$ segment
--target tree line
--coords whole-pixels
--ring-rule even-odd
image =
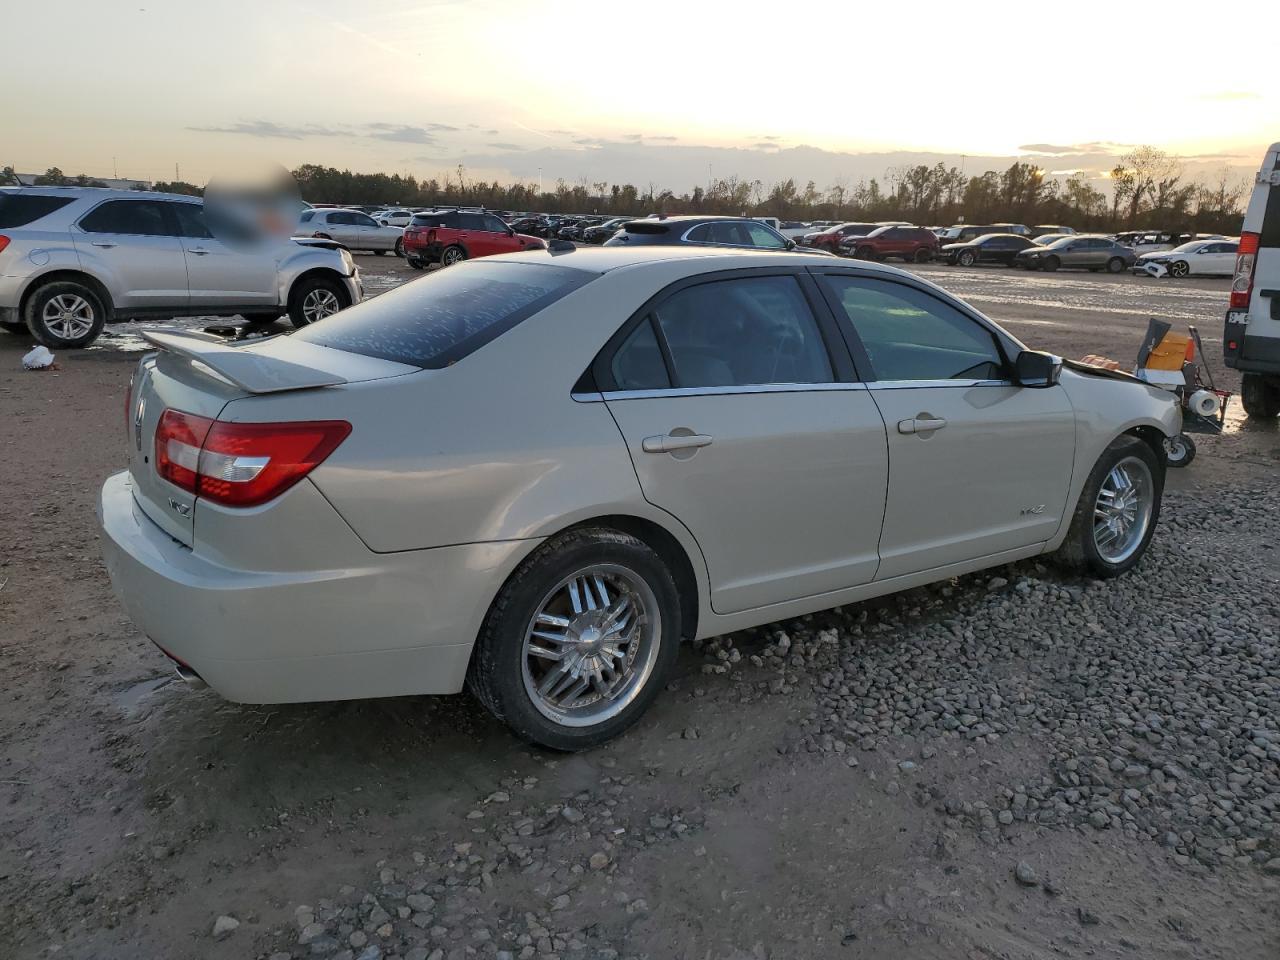
[[[356,172],[307,163],[293,171],[303,199],[312,202],[414,206],[470,205],[500,210],[627,215],[698,213],[779,217],[788,220],[902,220],[924,225],[947,225],[961,220],[971,223],[1066,224],[1079,230],[1102,231],[1148,227],[1231,233],[1238,231],[1248,181],[1233,178],[1225,167],[1211,183],[1188,180],[1180,160],[1156,148],[1143,145],[1124,156],[1108,174],[1109,196],[1079,173],[1059,180],[1030,162],[1014,162],[1005,170],[969,175],[942,163],[889,168],[883,177],[850,182],[842,178],[822,189],[811,179],[801,186],[793,177],[770,184],[729,175],[678,195],[651,182],[641,186],[600,181],[558,179],[550,191],[521,180],[508,183],[471,178],[462,164],[436,177],[419,179],[411,175]],[[55,166],[35,180],[39,183],[91,186],[105,185],[82,174],[70,178]],[[198,185],[177,181],[153,184],[154,190],[200,195]],[[0,184],[12,175],[12,167],[0,172]]]

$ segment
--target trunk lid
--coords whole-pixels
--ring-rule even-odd
[[[352,354],[283,336],[238,347],[212,335],[151,330],[142,336],[160,350],[141,359],[133,378],[128,415],[129,470],[133,479],[135,498],[144,513],[174,539],[187,546],[192,546],[198,501],[194,494],[161,477],[155,467],[155,434],[161,416],[167,408],[215,420],[230,401],[254,395],[308,389],[340,388],[345,384],[419,372],[417,367]]]

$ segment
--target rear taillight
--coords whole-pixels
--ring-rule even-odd
[[[1259,234],[1246,232],[1241,235],[1238,247],[1238,254],[1230,294],[1230,308],[1237,309],[1249,307],[1252,292],[1256,259],[1259,243]]]
[[[156,469],[161,477],[197,496],[224,505],[240,507],[256,506],[279,496],[323,462],[352,431],[347,421],[309,421],[270,423],[239,423],[216,421],[175,410],[165,410],[157,427],[155,442]]]
[[[3,252],[5,248],[9,245],[10,241],[9,237],[4,235],[0,235],[0,252]]]

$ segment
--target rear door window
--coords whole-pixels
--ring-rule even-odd
[[[764,276],[736,278],[700,284],[675,292],[654,311],[668,346],[677,387],[717,387],[793,383],[826,383],[835,381],[830,359],[817,322],[795,276]]]
[[[478,260],[437,271],[308,326],[292,335],[302,340],[353,353],[428,368],[442,368],[455,363],[524,320],[591,280],[596,275],[579,270],[540,264],[504,263]]]
[[[150,200],[120,199],[102,203],[80,220],[79,226],[88,233],[104,233],[143,236],[175,236],[175,230],[166,214],[166,204]]]
[[[58,196],[22,193],[0,192],[0,228],[12,228],[25,226],[71,203],[76,198],[69,196]]]

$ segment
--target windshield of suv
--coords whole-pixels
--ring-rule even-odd
[[[9,228],[25,226],[71,203],[74,197],[26,193],[0,192],[0,228]]]
[[[533,314],[593,279],[595,275],[581,270],[545,265],[476,260],[438,271],[310,325],[292,335],[302,340],[345,351],[426,368],[441,368],[455,363]]]

